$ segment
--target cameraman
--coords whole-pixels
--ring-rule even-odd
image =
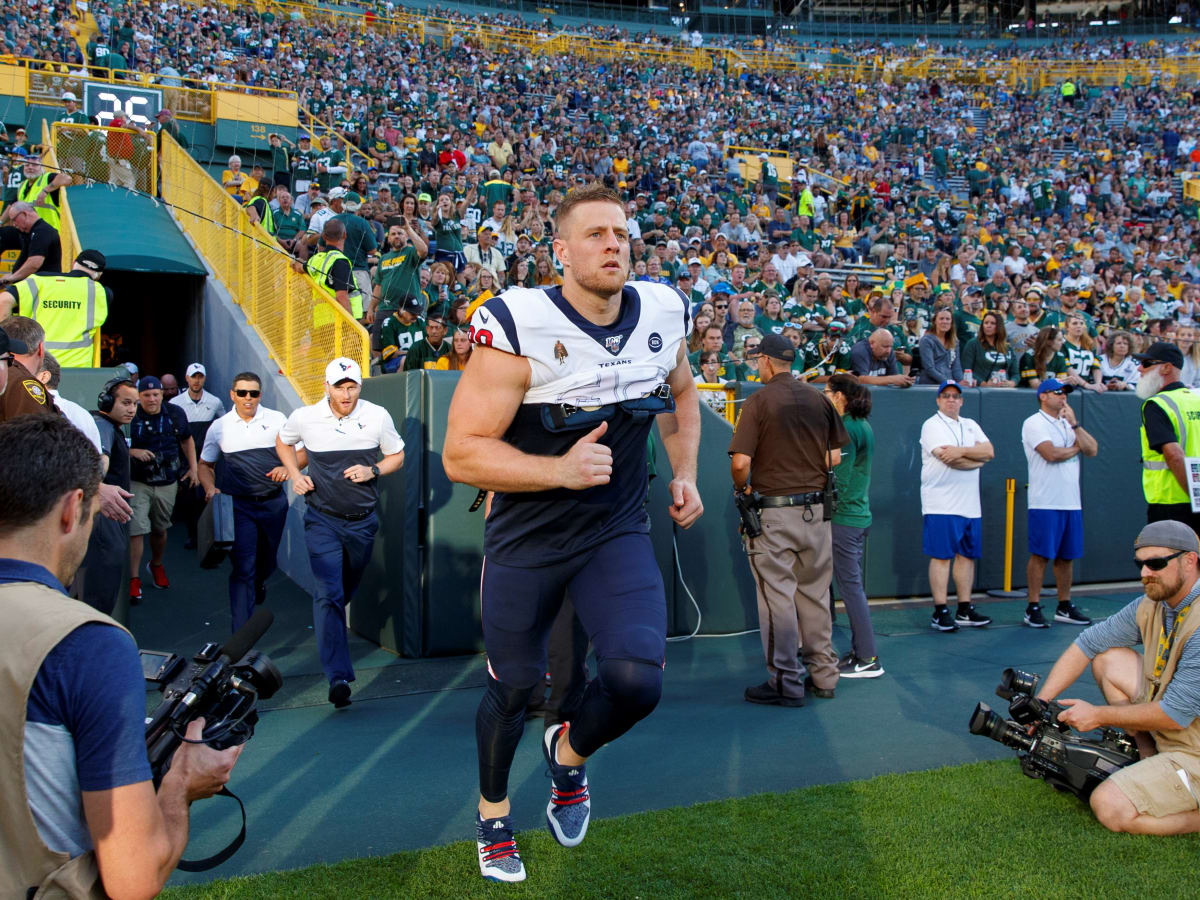
[[[0,897],[43,896],[139,898],[157,895],[181,856],[188,839],[188,806],[192,801],[213,795],[227,782],[241,747],[219,752],[200,744],[182,744],[156,794],[151,777],[144,736],[145,687],[137,651],[131,636],[112,619],[67,596],[62,585],[70,582],[86,551],[98,500],[101,458],[86,437],[60,416],[28,416],[0,425],[0,615],[0,676],[9,689],[0,694],[0,750],[7,761],[25,759],[25,765],[0,766]],[[198,738],[203,722],[199,719],[189,726],[188,738]]]
[[[1109,705],[1096,706],[1075,698],[1058,701],[1067,708],[1058,719],[1081,732],[1105,726],[1122,728],[1136,739],[1142,761],[1118,770],[1092,793],[1090,803],[1100,823],[1113,831],[1162,835],[1200,832],[1197,792],[1200,786],[1200,639],[1191,640],[1200,625],[1200,616],[1190,616],[1194,601],[1200,594],[1200,540],[1188,525],[1167,519],[1144,526],[1135,542],[1135,557],[1146,593],[1109,618],[1084,630],[1056,662],[1037,698],[1051,701],[1073,683],[1089,665]],[[1141,642],[1142,654],[1131,648]]]

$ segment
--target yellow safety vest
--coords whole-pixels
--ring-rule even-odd
[[[269,202],[265,202],[265,215],[260,219],[261,223],[270,235],[274,236],[277,232],[271,207]],[[250,208],[258,197],[253,197],[243,204],[243,208]]]
[[[1185,457],[1200,457],[1200,395],[1184,388],[1159,393],[1148,399],[1145,403],[1155,403],[1165,412],[1172,423]],[[1146,502],[1152,504],[1166,504],[1189,503],[1190,499],[1186,491],[1182,488],[1169,468],[1163,455],[1150,449],[1143,420],[1140,430],[1140,436],[1143,466],[1142,481]]]
[[[1072,81],[1065,81],[1061,89],[1062,96],[1067,97],[1073,96],[1076,92],[1076,87]]]
[[[46,172],[34,179],[24,181],[18,189],[18,201],[32,203],[39,217],[57,230],[59,230],[61,218],[57,199],[54,194],[47,192],[40,203],[33,203],[39,193],[48,186],[51,176]]]
[[[333,266],[338,259],[345,260],[350,266],[350,259],[339,250],[329,250],[314,254],[307,261],[308,272],[313,278],[333,291],[330,275]],[[363,301],[362,294],[353,280],[348,294],[353,318],[360,320],[363,316]],[[313,327],[333,324],[336,313],[319,305],[314,311]]]
[[[30,275],[12,286],[17,293],[19,314],[38,321],[45,331],[45,349],[53,354],[62,368],[88,368],[93,366],[93,345],[96,334],[107,317],[107,297],[104,288],[85,275]]]

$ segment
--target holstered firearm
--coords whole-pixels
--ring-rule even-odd
[[[740,521],[740,529],[743,534],[752,539],[759,537],[762,533],[761,519],[759,513],[761,506],[761,495],[756,492],[752,492],[748,494],[735,491],[734,497]]]

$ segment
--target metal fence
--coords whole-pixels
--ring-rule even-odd
[[[157,190],[157,155],[155,145],[155,135],[134,129],[106,127],[60,122],[54,122],[50,130],[50,140],[59,170],[90,182],[108,184],[154,195]]]
[[[367,333],[335,299],[330,292],[307,275],[293,271],[290,258],[260,225],[252,223],[243,208],[168,135],[162,136],[162,196],[171,206],[174,218],[243,311],[283,373],[306,403],[316,402],[323,394],[324,368],[331,359],[342,355],[358,361],[365,373],[369,367],[369,342]]]

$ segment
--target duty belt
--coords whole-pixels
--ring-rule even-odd
[[[778,496],[765,496],[761,498],[760,508],[805,507],[823,503],[825,499],[824,490],[806,493]]]

